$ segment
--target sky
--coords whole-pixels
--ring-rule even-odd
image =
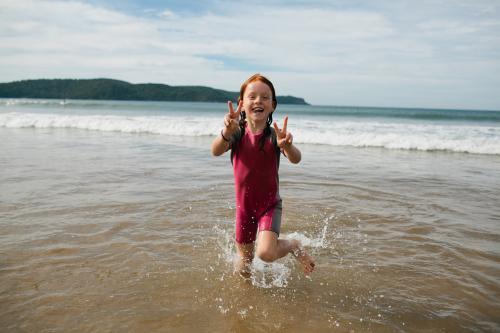
[[[111,78],[136,83],[161,83],[171,85],[202,85],[237,92],[242,82],[257,71],[271,79],[279,95],[301,96],[312,105],[376,106],[500,110],[500,0],[377,0],[359,0],[302,1],[296,0],[238,1],[216,0],[183,1],[129,0],[0,0],[0,82],[45,78]]]

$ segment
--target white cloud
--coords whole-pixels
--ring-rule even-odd
[[[175,13],[169,10],[165,10],[158,15],[161,17],[163,17],[168,19],[170,18],[174,18],[176,17]]]
[[[158,82],[176,85],[207,85],[223,89],[238,90],[240,82],[255,71],[265,72],[274,80],[279,92],[306,97],[309,102],[322,104],[369,105],[386,101],[384,105],[391,105],[395,94],[410,96],[409,91],[428,91],[440,86],[453,87],[467,90],[467,83],[476,86],[483,81],[498,85],[500,79],[492,78],[492,71],[498,78],[500,28],[495,17],[498,7],[491,4],[474,7],[474,16],[415,15],[411,10],[354,8],[340,10],[331,6],[292,6],[233,4],[223,11],[213,10],[189,15],[171,8],[162,8],[153,15],[136,16],[78,1],[8,0],[0,3],[0,81],[45,77],[109,77],[136,82]],[[500,100],[476,93],[465,100],[463,91],[447,89],[445,95],[451,107],[500,108]],[[402,106],[432,106],[442,102],[438,97],[428,101],[406,97]],[[489,106],[481,104],[481,100],[488,100]],[[487,16],[474,19],[478,15]]]

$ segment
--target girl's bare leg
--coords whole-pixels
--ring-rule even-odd
[[[236,265],[236,269],[240,275],[247,279],[250,278],[251,274],[250,266],[254,257],[254,253],[255,243],[241,244],[236,241],[236,246],[239,256],[238,261]]]
[[[306,274],[310,273],[314,270],[315,264],[313,258],[302,248],[301,243],[297,240],[292,240],[278,239],[278,235],[272,231],[263,230],[259,232],[258,239],[257,256],[264,261],[268,262],[272,262],[287,255],[287,254],[292,253],[297,260],[302,266]]]

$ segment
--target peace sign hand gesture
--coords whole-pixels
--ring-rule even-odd
[[[238,102],[238,106],[236,111],[234,111],[233,105],[231,101],[228,101],[228,108],[229,112],[225,115],[224,120],[225,129],[225,133],[230,136],[234,134],[238,130],[239,126],[239,117],[241,112],[242,106],[242,101]]]
[[[293,135],[289,132],[287,132],[287,128],[288,116],[285,116],[282,130],[278,127],[276,122],[274,122],[274,127],[277,137],[277,145],[282,149],[284,149],[292,145],[293,139]]]

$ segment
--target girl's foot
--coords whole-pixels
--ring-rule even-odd
[[[315,263],[313,259],[303,248],[301,244],[298,240],[290,240],[294,243],[295,247],[294,245],[295,250],[291,251],[293,255],[302,266],[305,274],[307,275],[313,271],[315,267]]]
[[[243,259],[238,258],[234,265],[235,271],[236,272],[242,277],[245,279],[250,279],[251,275],[251,263],[245,263]]]

